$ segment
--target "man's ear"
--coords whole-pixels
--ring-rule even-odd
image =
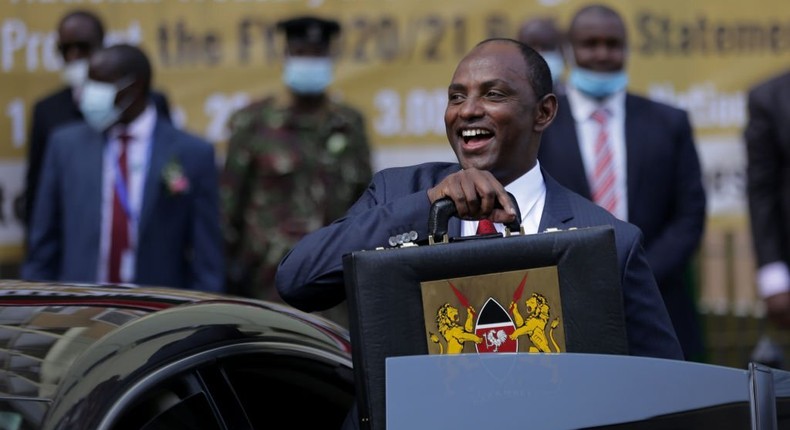
[[[543,132],[553,121],[556,115],[558,107],[558,99],[552,92],[546,95],[537,103],[533,127],[535,132]]]

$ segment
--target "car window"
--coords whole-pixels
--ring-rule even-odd
[[[114,426],[112,430],[186,430],[190,429],[223,430],[220,424],[203,386],[193,372],[187,372],[171,378],[161,383],[139,396],[135,403]]]
[[[340,428],[354,401],[353,380],[350,373],[345,373],[347,369],[336,367],[321,361],[285,355],[257,356],[254,360],[245,359],[229,361],[223,365],[223,369],[250,422],[255,429],[272,428],[272,423],[288,422],[290,428]]]
[[[210,405],[204,393],[196,393],[184,399],[179,399],[162,412],[154,417],[139,430],[190,430],[194,429],[215,430],[222,430],[214,416]]]
[[[175,430],[198,429],[215,430],[267,429],[287,421],[290,428],[340,428],[354,401],[353,375],[351,369],[326,359],[303,354],[273,353],[259,352],[218,357],[199,366],[185,368],[137,394],[113,426],[111,430]],[[311,413],[293,413],[294,408],[308,408]]]

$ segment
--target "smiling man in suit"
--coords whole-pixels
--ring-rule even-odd
[[[62,127],[55,132],[46,151],[40,186],[30,230],[30,250],[21,271],[24,279],[111,283],[127,283],[219,291],[223,288],[224,265],[222,253],[218,199],[218,174],[213,148],[208,142],[177,129],[158,115],[150,96],[152,74],[150,62],[139,48],[129,45],[116,45],[96,51],[90,59],[88,80],[83,86],[79,107],[86,121]]]
[[[541,164],[558,182],[607,209],[620,219],[630,222],[642,230],[646,254],[687,359],[700,360],[704,358],[704,349],[693,290],[689,280],[688,269],[702,237],[706,215],[706,198],[702,182],[701,168],[693,139],[692,129],[686,112],[627,92],[628,75],[625,66],[628,51],[625,24],[617,12],[607,6],[593,5],[581,8],[572,19],[568,35],[573,59],[565,96],[560,97],[557,118],[544,135],[538,158]]]
[[[552,122],[557,110],[557,98],[552,92],[552,81],[546,61],[532,48],[512,39],[493,39],[481,42],[460,62],[449,86],[445,116],[446,134],[459,163],[430,162],[414,166],[386,169],[377,173],[367,190],[340,220],[307,235],[281,262],[275,279],[278,291],[286,302],[305,311],[317,311],[336,305],[345,299],[342,256],[351,252],[388,246],[390,237],[408,233],[417,240],[427,239],[429,211],[433,202],[446,197],[453,200],[459,217],[451,220],[448,233],[455,236],[474,234],[481,220],[489,219],[500,232],[503,224],[514,221],[516,211],[507,194],[514,195],[522,215],[521,224],[527,234],[542,232],[549,228],[565,228],[613,225],[623,294],[629,352],[634,355],[682,359],[681,350],[641,245],[641,234],[637,228],[616,218],[606,211],[560,185],[541,169],[537,157],[542,135]]]

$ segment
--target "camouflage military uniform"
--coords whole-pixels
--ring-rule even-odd
[[[229,267],[230,291],[236,294],[268,300],[280,301],[273,284],[278,263],[291,247],[306,234],[340,218],[366,188],[372,176],[369,147],[362,115],[351,107],[330,101],[320,113],[309,116],[297,116],[279,99],[271,97],[242,109],[232,115],[229,124],[231,132],[221,190],[225,241]]]

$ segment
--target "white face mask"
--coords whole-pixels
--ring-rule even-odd
[[[61,72],[61,77],[62,81],[73,89],[78,90],[80,89],[87,79],[88,75],[89,63],[87,59],[79,59],[65,64],[63,69]]]
[[[97,131],[102,132],[106,130],[120,119],[123,110],[115,105],[115,100],[118,90],[115,84],[95,81],[89,79],[84,83],[81,94],[79,106],[86,122]]]

